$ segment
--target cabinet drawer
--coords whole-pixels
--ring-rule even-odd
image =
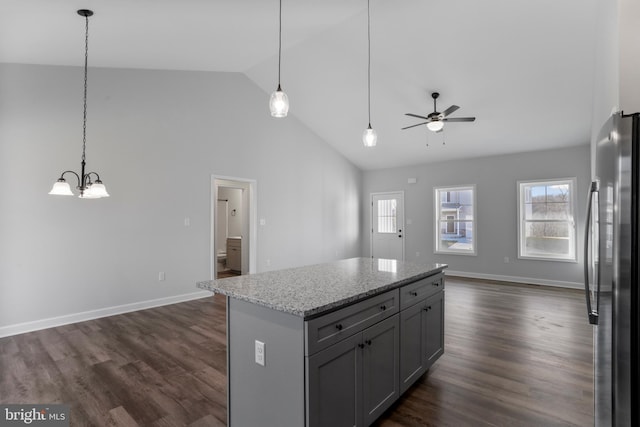
[[[228,249],[230,247],[240,248],[241,246],[241,240],[239,239],[233,238],[228,238],[227,241],[227,245]]]
[[[399,291],[395,289],[322,316],[305,322],[306,339],[305,344],[305,355],[311,355],[358,332],[394,314],[399,312]]]
[[[402,310],[436,293],[444,288],[444,275],[440,273],[417,281],[404,286],[400,288],[400,309]]]

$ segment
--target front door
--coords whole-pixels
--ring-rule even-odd
[[[395,192],[393,193],[374,193],[371,197],[372,201],[371,238],[371,257],[377,258],[404,260],[404,205],[403,192]]]

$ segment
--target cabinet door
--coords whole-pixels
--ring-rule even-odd
[[[417,304],[400,312],[400,390],[403,394],[426,370],[426,360],[425,355],[426,351],[424,345],[425,332],[424,311],[424,302]]]
[[[362,425],[361,382],[362,334],[357,334],[307,358],[307,385],[308,389],[307,404],[307,426],[350,427]]]
[[[423,315],[425,322],[424,330],[425,334],[424,347],[425,345],[425,366],[427,370],[444,352],[444,291],[439,293],[427,299],[424,304],[420,304],[424,308]]]
[[[362,341],[364,345],[362,360],[362,388],[364,415],[364,425],[369,425],[379,417],[399,396],[399,337],[400,333],[399,315],[397,314],[363,331],[362,336]]]
[[[241,251],[240,247],[234,246],[229,246],[227,254],[227,266],[232,270],[237,271],[241,271]]]

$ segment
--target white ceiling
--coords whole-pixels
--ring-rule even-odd
[[[282,86],[291,101],[290,115],[301,121],[363,170],[481,156],[587,144],[590,138],[595,54],[596,0],[458,0],[440,1],[410,0],[371,0],[372,68],[372,125],[379,135],[377,148],[365,149],[360,137],[367,124],[366,0],[283,0],[283,33]],[[0,5],[0,62],[69,65],[82,65],[84,22],[74,11],[83,7],[96,12],[90,20],[90,66],[243,72],[265,91],[265,114],[268,114],[268,95],[277,85],[278,0],[1,0]],[[461,107],[452,117],[476,116],[476,123],[448,123],[443,134],[433,134],[423,126],[403,131],[399,128],[420,122],[403,115],[408,112],[424,115],[432,111],[431,91],[440,91],[439,112],[455,103]]]

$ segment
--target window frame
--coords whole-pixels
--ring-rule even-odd
[[[518,180],[516,188],[517,190],[517,209],[518,227],[517,234],[518,238],[517,243],[518,259],[574,263],[578,263],[578,250],[577,239],[578,229],[576,208],[577,202],[577,177],[565,177],[563,178],[524,180]],[[540,222],[550,222],[567,223],[569,226],[569,244],[573,246],[569,250],[573,257],[545,256],[537,255],[533,256],[524,254],[523,249],[525,226],[526,222],[524,216],[524,190],[526,186],[555,184],[561,185],[569,183],[571,194],[569,198],[570,216],[571,220],[537,220]]]
[[[456,255],[471,256],[477,256],[477,196],[477,191],[476,184],[469,184],[465,185],[433,187],[434,203],[434,254]],[[470,221],[468,219],[462,220],[455,220],[455,222],[471,222],[473,224],[472,247],[472,251],[462,250],[454,250],[440,248],[441,236],[441,231],[440,224],[441,220],[440,213],[441,212],[440,195],[442,193],[454,191],[461,191],[463,190],[471,190],[472,194],[472,203],[473,207],[472,211],[473,219]]]

